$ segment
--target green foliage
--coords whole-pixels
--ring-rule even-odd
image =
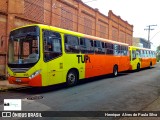
[[[157,51],[157,56],[156,54],[157,61],[160,61],[160,44],[157,48],[156,53]]]
[[[160,51],[160,45],[157,47],[157,51]]]

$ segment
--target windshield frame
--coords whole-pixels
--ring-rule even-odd
[[[16,29],[10,32],[9,42],[8,47],[8,67],[13,68],[28,68],[32,67],[39,61],[40,57],[40,27],[36,25],[32,26],[28,26]],[[10,43],[12,44],[13,44],[13,48],[12,48],[14,51],[14,43],[11,43],[12,42],[16,40],[13,40],[18,38],[20,39],[24,37],[26,39],[28,37],[30,37],[32,39],[35,37],[37,41],[38,56],[37,61],[32,63],[33,62],[29,63],[30,62],[26,63],[10,63],[10,56],[11,58],[12,59],[16,59],[12,57],[15,57],[15,51],[12,53],[11,54],[9,49],[10,47]],[[18,51],[18,53],[17,57],[18,61],[20,60],[19,57],[19,52],[21,51]],[[30,33],[29,29],[32,29],[33,27],[34,31],[30,30],[32,31]],[[28,32],[27,30],[28,28]],[[25,31],[26,29],[26,33]],[[19,49],[18,47],[17,49]],[[14,61],[16,60],[12,60]]]

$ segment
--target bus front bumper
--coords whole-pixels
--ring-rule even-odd
[[[38,87],[42,86],[42,79],[41,74],[36,75],[33,79],[32,77],[32,79],[24,77],[17,77],[9,76],[8,79],[9,83],[12,84],[16,84],[28,86],[33,86]]]

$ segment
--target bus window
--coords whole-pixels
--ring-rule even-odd
[[[153,52],[153,57],[156,57],[156,52]]]
[[[105,43],[106,53],[107,54],[109,54],[109,47],[108,43]]]
[[[81,52],[84,53],[94,53],[94,49],[93,40],[92,40],[85,38],[80,38],[80,42]]]
[[[126,55],[127,57],[128,53],[128,47],[124,46],[123,47],[123,55]]]
[[[126,54],[127,50],[126,52],[126,46],[121,46],[121,55],[126,55],[127,53]]]
[[[146,49],[146,57],[150,57],[148,55],[148,51]]]
[[[148,51],[146,49],[146,57],[148,57]]]
[[[150,51],[146,51],[148,52],[148,57],[150,57]]]
[[[134,50],[132,50],[132,60],[135,60],[136,58],[136,51]]]
[[[125,54],[127,57],[128,53],[128,48],[129,47],[125,46],[126,50],[125,48]]]
[[[140,55],[141,59],[143,56],[143,50],[140,50],[141,54]]]
[[[148,57],[150,57],[150,51],[148,51]]]
[[[119,55],[119,45],[115,44],[114,45],[114,55]]]
[[[51,31],[44,30],[43,32],[44,46],[44,60],[47,61],[51,60],[52,59],[56,58],[61,55],[62,55],[61,42],[61,38],[60,34],[55,32]]]
[[[123,46],[119,45],[118,53],[119,55],[123,55]]]
[[[87,53],[94,53],[94,49],[93,40],[87,39],[85,39],[86,44],[87,48]]]
[[[106,53],[105,44],[104,42],[101,42],[102,48],[102,53],[105,54]]]
[[[136,50],[136,55],[139,59],[140,55],[140,50]]]
[[[154,51],[152,51],[152,58],[154,58]]]
[[[65,51],[71,53],[79,53],[79,38],[74,36],[69,35],[65,35]]]
[[[94,41],[95,51],[96,54],[105,54],[105,51],[104,48],[102,48],[102,42],[101,41]],[[104,46],[103,47],[104,47]]]
[[[125,55],[124,50],[125,50],[125,46],[120,46],[120,55]]]
[[[144,57],[147,57],[146,50],[142,51],[144,52]]]
[[[111,43],[106,43],[107,54],[113,54],[113,44]]]
[[[151,59],[153,57],[152,52],[151,50],[150,53]]]
[[[128,54],[128,47],[124,46],[120,46],[120,50],[119,48],[121,55],[123,55],[127,56]]]
[[[84,38],[80,38],[80,49],[82,53],[86,53],[86,49],[85,40]]]
[[[153,59],[154,55],[154,52],[152,50],[151,52],[151,56]]]
[[[149,57],[153,57],[151,55],[151,51],[149,51]]]

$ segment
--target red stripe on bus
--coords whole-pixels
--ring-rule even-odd
[[[42,78],[40,74],[31,79],[27,78],[22,78],[8,77],[8,79],[10,84],[18,84],[28,86],[42,86]]]

